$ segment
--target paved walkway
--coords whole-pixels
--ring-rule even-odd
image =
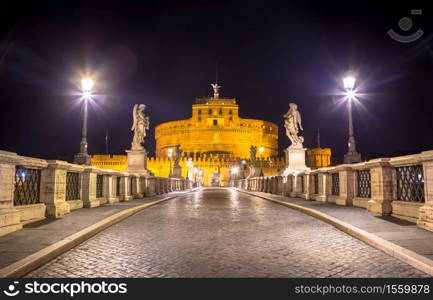
[[[348,207],[340,206],[330,203],[315,201],[310,201],[299,198],[293,198],[265,193],[247,191],[249,193],[261,196],[299,205],[304,207],[311,208],[336,218],[368,232],[376,235],[386,240],[415,252],[433,260],[433,232],[422,229],[416,226],[416,224],[389,216],[380,217],[372,215],[366,209],[355,207]]]
[[[28,277],[427,277],[426,274],[344,233],[330,225],[307,215],[272,202],[231,189],[215,188],[206,188],[183,194],[173,199],[148,208],[103,231],[76,247],[29,274]]]
[[[162,195],[129,201],[103,205],[99,207],[89,209],[85,208],[73,211],[60,219],[49,219],[27,225],[22,230],[14,232],[5,236],[0,237],[0,269],[30,255],[71,235],[81,230],[123,210],[143,204],[166,198],[168,194]],[[170,195],[177,194],[172,192]]]

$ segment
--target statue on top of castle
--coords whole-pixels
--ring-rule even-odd
[[[214,97],[217,98],[218,98],[219,94],[219,91],[218,90],[222,87],[220,86],[216,83],[215,84],[211,84],[212,87],[214,91]]]
[[[290,149],[291,148],[303,148],[303,143],[304,139],[303,137],[298,135],[299,131],[299,130],[303,130],[301,122],[301,116],[298,110],[297,109],[297,105],[294,103],[290,103],[289,106],[289,110],[283,117],[285,118],[284,125],[285,129],[286,127],[286,134],[289,139],[290,139],[291,143]]]
[[[133,124],[131,130],[131,131],[135,131],[134,132],[133,140],[131,146],[131,150],[143,150],[144,148],[142,144],[146,135],[146,130],[148,130],[150,124],[149,117],[144,114],[144,110],[146,106],[143,104],[135,104],[133,108]]]

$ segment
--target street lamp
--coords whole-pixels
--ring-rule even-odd
[[[346,98],[348,106],[348,131],[349,135],[348,140],[348,152],[344,156],[344,163],[348,163],[346,164],[361,162],[361,156],[356,150],[356,144],[354,134],[352,114],[352,102],[356,96],[356,91],[354,90],[355,86],[356,79],[352,76],[348,76],[343,79],[343,84],[346,91]]]
[[[169,147],[171,148],[168,148],[168,156],[170,164],[169,175],[170,178],[172,175],[172,170],[171,161],[173,153],[173,148]]]
[[[263,173],[263,158],[262,156],[264,152],[264,148],[265,147],[261,146],[259,148],[259,154],[261,159],[261,163],[260,176],[261,178],[264,174]]]
[[[237,176],[239,172],[239,168],[237,167],[232,167],[231,170],[232,179],[237,179]]]
[[[80,151],[76,156],[75,154],[74,163],[79,164],[86,165],[90,165],[90,155],[88,154],[87,131],[88,107],[88,102],[91,98],[91,90],[95,82],[90,78],[84,78],[81,80],[82,90],[82,94],[84,101],[84,111],[82,131],[82,138],[80,144]]]

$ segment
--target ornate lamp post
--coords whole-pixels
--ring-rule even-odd
[[[261,161],[260,177],[264,176],[263,169],[263,156],[262,156],[264,152],[264,147],[262,146],[261,145],[259,149],[259,153]]]
[[[168,148],[168,156],[170,164],[169,177],[172,177],[172,165],[171,165],[173,153],[173,148],[169,147],[171,148]]]
[[[74,163],[84,165],[90,165],[90,155],[88,154],[87,131],[88,107],[88,103],[91,98],[91,90],[95,82],[90,78],[83,78],[81,81],[82,87],[82,91],[84,102],[84,111],[82,131],[82,138],[80,144],[80,151],[74,158]]]
[[[354,90],[356,80],[353,76],[348,76],[343,79],[344,88],[346,89],[346,98],[348,102],[348,135],[349,133],[348,142],[348,152],[344,156],[344,163],[348,163],[346,164],[361,162],[361,156],[356,150],[356,144],[354,134],[352,114],[352,102],[355,98],[356,94]]]

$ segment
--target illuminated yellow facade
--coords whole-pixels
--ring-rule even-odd
[[[223,98],[203,98],[196,100],[196,104],[192,105],[192,117],[188,119],[169,122],[158,125],[155,130],[156,146],[156,157],[167,157],[168,149],[174,147],[179,144],[184,153],[189,155],[216,154],[224,154],[236,158],[250,158],[250,146],[264,147],[263,158],[274,157],[278,155],[278,126],[270,122],[252,119],[244,119],[239,117],[239,109],[235,99]]]
[[[155,128],[156,150],[156,157],[149,157],[147,161],[147,167],[155,176],[168,177],[170,173],[170,167],[174,167],[174,160],[168,157],[168,149],[179,145],[183,152],[179,164],[182,168],[182,178],[197,176],[188,174],[187,161],[190,157],[195,168],[201,172],[203,186],[218,185],[224,186],[229,184],[231,168],[237,166],[240,170],[237,178],[249,176],[250,150],[251,145],[257,146],[257,167],[262,168],[264,176],[276,175],[285,165],[284,158],[278,157],[278,126],[273,123],[260,120],[239,118],[239,107],[234,98],[220,98],[216,93],[213,98],[199,98],[192,107],[192,116],[188,119],[168,122],[159,125]],[[111,156],[105,155],[92,155],[91,164],[98,167],[123,171],[127,169],[127,157],[122,155]],[[259,148],[263,146],[263,153],[259,153]]]
[[[307,152],[307,166],[311,168],[318,168],[327,167],[331,165],[331,149],[329,148],[316,148],[312,149],[308,149]]]

